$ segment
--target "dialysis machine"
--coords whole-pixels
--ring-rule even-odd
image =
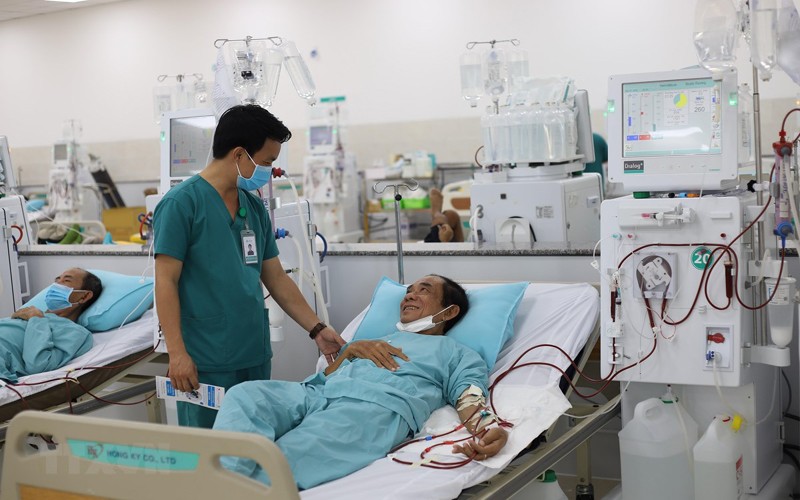
[[[601,177],[596,173],[582,173],[586,163],[595,161],[587,91],[576,90],[573,80],[568,78],[529,78],[527,55],[518,49],[503,49],[494,46],[498,41],[486,42],[472,42],[466,46],[471,49],[480,43],[488,43],[491,47],[483,53],[469,51],[461,56],[462,95],[474,108],[480,98],[487,97],[492,101],[481,120],[485,164],[481,173],[476,173],[471,192],[471,208],[478,241],[524,243],[540,241],[596,241],[599,236],[599,217],[601,200]],[[519,41],[509,40],[515,47]]]
[[[17,250],[20,245],[30,245],[30,229],[25,208],[25,201],[23,197],[15,194],[16,184],[14,172],[7,140],[5,136],[0,136],[0,317],[7,317],[22,306],[22,300],[30,295],[28,290],[23,291],[21,276],[25,276],[27,284],[27,266],[18,262]]]
[[[763,221],[771,234],[773,216],[763,214],[772,208],[757,205],[755,193],[738,188],[737,79],[735,71],[716,78],[703,68],[667,72],[616,76],[609,78],[608,124],[609,136],[609,175],[611,182],[621,182],[634,195],[603,201],[601,219],[601,372],[604,381],[616,380],[623,384],[622,407],[624,425],[631,421],[636,403],[672,391],[697,423],[702,433],[716,415],[738,413],[744,420],[743,493],[754,496],[765,486],[782,461],[782,407],[775,397],[781,367],[790,365],[789,344],[793,333],[794,282],[780,257],[781,239],[768,235],[756,241],[754,223]],[[765,327],[765,306],[769,309],[769,328]],[[772,256],[765,258],[759,244]],[[760,278],[767,278],[764,289]]]
[[[360,242],[364,235],[360,227],[359,207],[360,207],[360,186],[354,154],[345,152],[345,133],[343,125],[343,110],[345,98],[341,96],[321,99],[319,104],[310,110],[311,118],[308,134],[309,156],[305,157],[303,183],[303,194],[314,206],[318,219],[317,223],[320,233],[330,242]]]

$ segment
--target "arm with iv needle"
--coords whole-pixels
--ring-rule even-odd
[[[462,394],[458,400],[456,409],[460,420],[469,432],[480,439],[476,441],[466,441],[453,447],[453,451],[481,460],[488,458],[497,454],[507,442],[507,431],[499,426],[500,419],[486,405],[485,398],[482,390],[474,385],[470,385]]]

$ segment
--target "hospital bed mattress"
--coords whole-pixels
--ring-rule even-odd
[[[595,288],[588,284],[553,284],[539,283],[528,286],[516,315],[514,336],[504,347],[491,374],[491,381],[508,369],[517,358],[531,347],[542,344],[556,344],[571,356],[576,357],[585,344],[595,326],[599,313],[599,297]],[[345,477],[301,492],[301,497],[305,500],[336,498],[403,499],[451,499],[457,497],[462,490],[487,480],[500,472],[514,457],[510,456],[502,463],[491,467],[478,462],[472,462],[461,468],[444,470],[398,464],[387,457],[376,461],[369,466]],[[542,396],[554,391],[562,377],[561,373],[551,367],[535,366],[517,370],[506,377],[497,387],[526,387]],[[571,365],[565,357],[552,348],[537,348],[525,356],[522,362],[537,361],[551,363],[565,370]],[[365,314],[365,309],[342,333],[343,338],[350,340]],[[497,407],[499,415],[505,417],[504,408]],[[465,288],[475,288],[486,285],[472,285]],[[545,428],[551,424],[540,422]],[[539,434],[533,433],[531,440]],[[436,412],[429,421],[437,416]]]
[[[86,393],[80,385],[90,390],[112,379],[120,373],[129,368],[128,364],[144,356],[152,350],[154,314],[148,310],[140,319],[122,327],[105,332],[93,334],[94,345],[90,351],[57,370],[21,377],[18,383],[33,383],[43,381],[49,382],[32,386],[14,385],[13,387],[25,400],[24,404],[16,393],[7,387],[0,388],[0,422],[5,422],[24,409],[41,410],[66,403],[68,394],[73,399]],[[70,377],[80,379],[81,385],[70,383],[68,392],[63,379],[68,373]],[[83,367],[114,366],[109,369],[84,370]]]

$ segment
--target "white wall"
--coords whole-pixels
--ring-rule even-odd
[[[692,44],[694,0],[348,0],[127,0],[122,2],[9,21],[0,22],[0,59],[3,69],[0,81],[0,134],[8,135],[12,148],[48,147],[62,136],[62,122],[73,117],[83,122],[83,143],[153,140],[159,136],[152,114],[152,92],[158,74],[201,73],[211,82],[215,38],[278,35],[295,40],[306,56],[314,48],[320,55],[309,62],[320,95],[347,95],[351,123],[355,125],[478,117],[460,98],[458,57],[468,41],[517,37],[530,54],[533,75],[565,74],[573,76],[581,87],[588,88],[593,109],[603,109],[609,74],[663,70],[697,64]],[[297,98],[284,71],[273,112],[298,132],[307,126],[306,104]],[[794,97],[800,90],[781,72],[763,89],[762,98]],[[750,78],[746,54],[740,49],[743,77]]]

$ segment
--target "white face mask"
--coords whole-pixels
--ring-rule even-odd
[[[435,322],[433,321],[433,317],[438,315],[449,309],[452,305],[447,307],[438,313],[431,315],[406,323],[400,321],[396,324],[396,328],[400,331],[415,333],[418,333],[432,328],[446,320]]]

